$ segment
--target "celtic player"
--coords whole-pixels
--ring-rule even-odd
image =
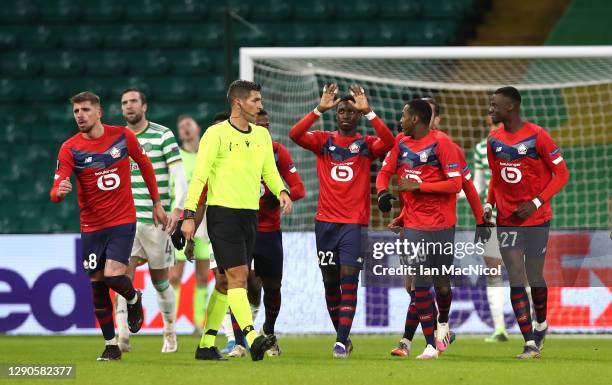
[[[196,273],[196,283],[195,290],[193,294],[193,320],[195,327],[195,333],[200,335],[203,327],[207,301],[208,276],[209,272],[209,242],[205,225],[199,227],[196,234],[194,251],[196,263],[195,269]],[[182,115],[177,118],[178,133],[181,147],[179,148],[187,181],[188,184],[190,182],[199,146],[200,134],[200,127],[192,117],[187,115]],[[170,282],[175,291],[177,307],[178,307],[180,297],[181,281],[184,269],[186,258],[184,250],[177,249],[175,253],[176,259],[176,264],[170,270]],[[171,189],[172,207],[175,207],[176,201]]]
[[[165,210],[170,211],[170,174],[174,180],[174,195],[176,199],[175,208],[169,217],[167,232],[152,223],[150,206],[146,205],[150,198],[144,186],[140,169],[132,163],[131,182],[136,209],[137,227],[130,261],[129,272],[132,279],[137,266],[148,263],[150,276],[157,295],[157,302],[164,322],[163,353],[175,352],[177,348],[175,325],[176,310],[175,305],[175,294],[169,282],[169,267],[174,265],[174,250],[168,233],[172,233],[181,215],[186,193],[187,185],[177,142],[171,130],[146,119],[147,103],[145,95],[137,89],[128,89],[123,92],[121,99],[122,112],[128,126],[136,135],[140,144],[153,165],[162,204]],[[122,351],[130,351],[129,334],[125,325],[125,300],[118,298],[117,309],[117,321],[119,333],[119,345]]]

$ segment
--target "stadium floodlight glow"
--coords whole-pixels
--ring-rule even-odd
[[[609,192],[612,186],[612,46],[507,46],[501,47],[348,47],[240,48],[240,76],[244,79],[257,81],[263,85],[264,105],[272,120],[271,131],[275,138],[287,145],[306,184],[307,197],[296,206],[296,215],[283,218],[285,230],[312,230],[318,187],[315,164],[312,154],[294,146],[287,138],[288,129],[317,105],[323,84],[334,81],[339,85],[339,95],[347,93],[351,83],[357,82],[365,89],[373,109],[391,127],[397,122],[404,103],[414,97],[433,96],[440,103],[442,118],[440,128],[446,132],[464,149],[469,161],[475,145],[486,137],[488,130],[485,121],[491,92],[502,86],[512,85],[519,89],[523,97],[522,109],[523,117],[546,128],[563,150],[572,176],[569,187],[555,197],[556,215],[552,223],[555,228],[609,228]],[[458,227],[466,228],[473,222],[466,204],[459,202]],[[371,220],[372,228],[383,228],[391,218],[380,213],[373,204]],[[334,130],[336,125],[332,111],[325,113],[314,129]],[[370,127],[364,123],[360,126],[362,133],[371,133]]]

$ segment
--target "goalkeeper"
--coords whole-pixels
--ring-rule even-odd
[[[276,339],[273,335],[268,336],[258,335],[253,326],[252,316],[247,296],[246,285],[250,262],[254,247],[257,228],[260,191],[260,182],[262,178],[271,191],[278,199],[284,215],[292,210],[292,201],[284,185],[275,163],[270,134],[265,128],[253,124],[257,115],[262,109],[261,86],[250,81],[236,80],[230,86],[227,94],[232,113],[228,120],[208,128],[202,138],[186,200],[182,230],[185,240],[192,240],[195,233],[194,219],[198,201],[205,184],[208,184],[206,220],[208,232],[219,271],[225,275],[228,283],[226,293],[220,287],[213,292],[208,305],[208,315],[202,337],[194,358],[202,360],[223,360],[222,356],[214,344],[217,331],[229,305],[250,346],[251,357],[254,361],[263,359],[265,351],[275,345]]]

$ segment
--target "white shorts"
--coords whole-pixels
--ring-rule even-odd
[[[174,249],[169,235],[163,230],[161,226],[156,227],[152,224],[137,223],[136,229],[136,233],[132,250],[131,255],[147,260],[150,269],[157,270],[167,268],[174,265],[175,260]]]
[[[502,259],[499,246],[497,235],[497,227],[491,227],[491,236],[489,240],[484,244],[484,252],[483,256],[498,259]]]

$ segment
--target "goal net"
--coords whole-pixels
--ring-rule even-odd
[[[288,147],[305,184],[307,197],[294,205],[294,213],[283,218],[283,228],[291,244],[286,251],[286,277],[283,288],[298,295],[307,290],[321,291],[315,259],[313,228],[319,190],[314,154],[293,144],[286,134],[294,124],[317,105],[324,83],[338,82],[340,94],[347,93],[351,83],[358,83],[364,88],[374,111],[395,131],[405,102],[418,97],[434,97],[440,106],[442,120],[439,127],[464,149],[473,172],[474,147],[488,136],[489,128],[485,121],[492,92],[502,86],[513,85],[522,93],[522,117],[547,129],[561,149],[571,175],[570,183],[553,199],[554,214],[546,268],[558,281],[549,285],[549,319],[554,331],[612,331],[612,292],[612,279],[609,246],[610,206],[612,183],[612,47],[444,47],[436,48],[241,48],[241,78],[262,83],[264,106],[270,115],[272,137]],[[391,279],[389,287],[371,286],[360,289],[355,331],[401,331],[407,298],[401,279]],[[450,323],[462,331],[483,332],[489,330],[492,325],[486,291],[482,281],[455,288]],[[377,160],[372,167],[370,196],[363,197],[372,201],[370,230],[382,230],[400,208],[396,206],[390,214],[382,214],[375,205],[375,177],[381,166]],[[473,229],[474,221],[466,200],[459,198],[457,230]],[[309,321],[317,331],[329,324],[322,299],[315,296],[308,297],[318,303]],[[312,128],[318,130],[336,130],[334,111],[328,111]],[[504,297],[506,323],[517,331],[506,287]],[[373,128],[362,118],[359,132],[373,134]],[[592,270],[583,271],[585,256],[590,258]],[[456,240],[474,236],[458,230]],[[581,275],[582,279],[563,284],[564,279]],[[580,256],[577,270],[573,270],[574,256]],[[304,277],[315,279],[315,283],[305,282]]]

